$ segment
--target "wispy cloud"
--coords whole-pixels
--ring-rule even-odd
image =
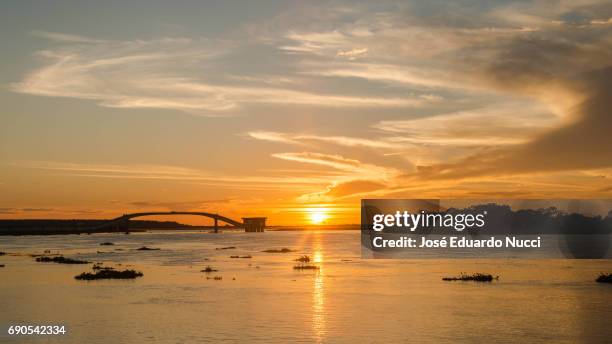
[[[383,120],[373,124],[373,130],[363,137],[353,136],[320,135],[309,133],[262,131],[252,131],[245,133],[248,137],[260,140],[290,145],[307,146],[311,149],[321,148],[338,149],[328,145],[375,150],[379,154],[389,157],[395,156],[406,157],[415,164],[430,163],[445,161],[453,157],[457,159],[474,153],[475,149],[523,144],[558,124],[563,120],[555,116],[547,105],[526,99],[520,99],[490,106],[455,112],[397,120]]]
[[[306,202],[315,202],[330,201],[338,197],[354,196],[357,193],[385,188],[394,183],[394,179],[402,174],[400,171],[394,168],[365,163],[358,160],[344,157],[339,155],[335,155],[307,152],[300,152],[298,153],[277,153],[272,155],[273,157],[294,162],[324,166],[343,171],[343,175],[335,177],[330,182],[324,190],[301,195],[298,200]]]
[[[533,101],[524,100],[520,102],[515,102],[495,105],[495,106],[405,120],[382,120],[373,127],[386,132],[396,134],[393,139],[399,143],[406,142],[414,144],[452,146],[500,146],[523,143],[527,142],[537,134],[549,129],[558,123],[559,119],[551,113],[551,109],[544,105]],[[528,102],[532,105],[526,109]]]
[[[612,23],[612,17],[611,17],[606,20],[604,19],[594,19],[590,21],[591,24],[596,25],[611,25]]]
[[[408,95],[396,96],[368,96],[329,91],[323,92],[305,88],[289,88],[297,85],[292,83],[280,83],[270,84],[270,76],[248,76],[252,86],[234,85],[240,77],[231,67],[225,66],[217,57],[224,55],[230,55],[238,43],[225,41],[194,40],[186,38],[165,38],[143,41],[112,41],[100,40],[69,34],[38,32],[36,34],[60,43],[59,47],[37,53],[43,62],[43,66],[31,72],[22,80],[11,85],[14,91],[34,95],[95,100],[102,106],[121,108],[146,108],[169,109],[204,115],[216,116],[254,104],[289,105],[297,106],[365,108],[409,107],[420,106],[427,103],[426,99]],[[285,76],[277,80],[291,80],[290,76]],[[202,78],[194,78],[193,74],[203,74]],[[204,69],[204,73],[195,72]]]
[[[208,171],[172,166],[148,165],[117,165],[95,164],[69,163],[46,161],[23,161],[10,163],[11,166],[41,170],[54,171],[61,175],[96,178],[132,179],[153,180],[183,181],[220,187],[228,187],[238,189],[243,189],[269,187],[274,188],[281,186],[288,188],[302,189],[306,186],[314,186],[328,183],[329,177],[323,174],[300,177],[284,176],[269,172],[264,176],[246,176],[221,174]]]
[[[38,31],[34,30],[36,31],[32,31],[32,35],[40,37],[54,41],[64,43],[81,43],[96,44],[109,42],[106,40],[96,39],[79,35],[63,33],[42,31]]]
[[[346,50],[342,50],[337,52],[336,56],[343,57],[348,57],[350,61],[351,60],[354,60],[361,55],[363,55],[367,53],[368,49],[366,48],[352,48],[354,49]]]
[[[265,131],[252,131],[245,134],[252,138],[259,140],[297,145],[301,145],[303,143],[298,140],[294,139],[291,135],[286,134],[277,132]]]
[[[419,174],[424,179],[433,177],[454,178],[601,168],[610,166],[611,142],[604,133],[612,130],[612,122],[604,114],[610,100],[610,59],[612,55],[608,22],[609,4],[527,3],[495,6],[485,13],[474,14],[470,6],[460,7],[449,4],[436,6],[437,12],[452,22],[413,15],[422,7],[410,5],[396,7],[397,13],[386,12],[367,17],[351,14],[332,29],[328,26],[304,25],[302,30],[293,29],[286,37],[289,46],[300,47],[291,52],[303,56],[301,65],[303,74],[340,78],[357,78],[409,89],[437,88],[436,92],[458,94],[468,91],[480,99],[498,98],[486,107],[475,110],[458,110],[435,116],[416,116],[404,119],[382,120],[373,127],[397,135],[398,143],[407,142],[422,146],[474,146],[486,148],[467,157],[463,155],[421,168]],[[367,55],[358,61],[343,61],[338,51],[350,51],[357,48],[367,50]],[[513,99],[517,102],[506,106]]]
[[[275,142],[298,145],[303,145],[309,142],[322,142],[349,147],[363,147],[370,148],[397,149],[406,148],[406,145],[395,141],[394,138],[385,138],[375,139],[341,136],[328,136],[309,134],[305,134],[285,133],[265,131],[254,131],[246,133],[249,137],[261,140]]]

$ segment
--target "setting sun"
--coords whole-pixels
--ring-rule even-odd
[[[325,210],[323,209],[315,209],[317,210],[312,210],[310,213],[310,220],[312,224],[317,224],[315,225],[321,224],[326,221],[329,217]]]

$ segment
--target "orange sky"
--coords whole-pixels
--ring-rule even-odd
[[[3,4],[1,13],[4,50],[0,94],[3,105],[0,133],[0,218],[107,218],[138,211],[202,210],[234,217],[267,216],[272,225],[358,223],[360,198],[604,198],[612,197],[612,122],[610,114],[612,94],[612,6],[603,2],[559,2],[510,4],[472,3],[461,6],[415,2],[306,4],[264,4],[252,9],[226,4],[211,8],[204,4],[185,5],[179,14],[169,8],[141,6],[101,11],[93,3],[75,10],[69,17],[62,9],[34,8],[46,4]],[[186,217],[168,218],[191,223],[208,223],[205,219]]]

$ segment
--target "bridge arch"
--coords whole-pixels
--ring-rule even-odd
[[[154,212],[141,212],[125,214],[116,218],[110,220],[98,227],[101,228],[126,223],[131,219],[139,217],[159,215],[191,215],[208,217],[213,219],[215,232],[218,232],[218,220],[239,228],[243,228],[248,232],[264,232],[266,217],[244,218],[242,222],[220,215],[206,212],[184,211],[169,211],[165,212],[161,211],[156,211]]]

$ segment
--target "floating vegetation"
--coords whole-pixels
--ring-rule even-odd
[[[309,256],[308,255],[304,255],[296,259],[295,260],[295,261],[303,263],[309,263],[311,260]]]
[[[488,274],[476,273],[471,275],[463,274],[463,272],[460,276],[456,277],[443,277],[442,280],[445,281],[467,281],[486,282],[490,282],[494,280],[498,280],[500,276],[493,277],[492,275]]]
[[[102,242],[104,243],[100,243],[99,245],[104,246],[111,246],[115,244],[111,242]]]
[[[101,264],[97,264],[92,267],[92,270],[114,270],[114,268],[112,267],[108,267],[100,265]]]
[[[295,270],[319,270],[320,268],[319,266],[313,265],[296,265],[292,268]]]
[[[227,246],[229,247],[225,247],[215,248],[215,250],[225,250],[232,249],[236,249],[236,247],[234,246]]]
[[[50,262],[62,264],[88,264],[92,262],[80,260],[75,259],[67,258],[66,258],[62,256],[56,256],[52,257],[46,256],[41,256],[36,258],[37,263],[38,262]]]
[[[233,255],[229,257],[232,258],[237,258],[248,259],[253,257],[250,255],[240,256],[236,255]]]
[[[206,266],[206,268],[200,271],[203,272],[208,273],[212,272],[216,272],[219,270],[214,269],[210,266]]]
[[[596,280],[596,282],[601,283],[612,283],[612,273],[607,274],[601,273]]]
[[[143,246],[135,250],[144,251],[151,251],[162,250],[159,248],[150,248],[146,246]]]
[[[281,249],[271,249],[262,251],[262,252],[269,253],[286,253],[293,252],[295,251],[288,248],[283,248]]]
[[[112,269],[98,269],[94,273],[86,272],[79,275],[75,276],[75,279],[80,280],[87,280],[110,279],[134,279],[138,277],[142,277],[143,273],[138,271],[132,270],[124,270],[120,271]]]

